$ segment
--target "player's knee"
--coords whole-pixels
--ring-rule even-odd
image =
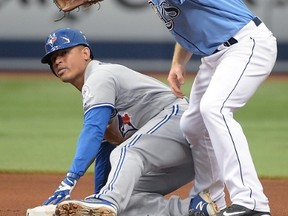
[[[119,160],[126,161],[133,161],[134,166],[138,166],[137,169],[142,170],[144,169],[144,165],[145,157],[143,154],[143,151],[142,151],[135,147],[131,146],[130,147],[126,146],[122,146],[120,145],[113,150],[110,155],[110,164],[116,166],[119,162]]]
[[[180,124],[180,128],[181,130],[184,135],[188,140],[189,142],[189,137],[195,137],[198,133],[199,135],[200,127],[198,126],[202,124],[199,121],[199,117],[198,120],[195,116],[189,115],[184,115],[181,117]],[[200,117],[201,119],[201,116]]]
[[[110,160],[113,158],[118,158],[121,153],[120,154],[121,147],[120,146],[116,148],[110,153]]]
[[[200,104],[200,112],[203,119],[214,119],[220,116],[221,112],[221,106],[222,105],[218,104],[212,100],[205,100],[203,99]]]

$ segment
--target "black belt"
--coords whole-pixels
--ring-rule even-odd
[[[232,37],[227,41],[222,44],[226,47],[229,47],[239,42],[234,38]],[[254,17],[256,18],[252,18],[254,19],[252,20],[256,26],[257,28],[262,22],[258,17]],[[217,52],[220,50],[216,49],[213,54],[217,53]]]
[[[252,21],[254,22],[257,27],[263,22],[257,17],[255,17]]]

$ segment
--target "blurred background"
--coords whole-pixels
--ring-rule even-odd
[[[108,62],[111,61],[120,63],[140,71],[156,71],[160,72],[169,70],[174,45],[174,41],[165,27],[147,3],[147,0],[107,0],[98,5],[85,9],[76,10],[72,12],[61,21],[53,21],[63,15],[54,4],[52,0],[0,0],[0,70],[32,70],[39,71],[48,69],[47,66],[40,63],[40,59],[44,53],[44,43],[45,39],[50,32],[58,28],[65,27],[73,27],[81,30],[87,35],[97,59]],[[282,73],[286,73],[288,66],[288,30],[287,26],[288,10],[288,0],[246,0],[247,4],[252,11],[261,18],[277,37],[279,49],[278,59],[274,71]],[[196,71],[199,65],[199,58],[194,58],[189,65],[188,71]]]

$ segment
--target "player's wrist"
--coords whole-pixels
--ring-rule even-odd
[[[81,176],[77,174],[72,172],[68,172],[66,176],[66,177],[71,178],[77,181],[78,181]]]

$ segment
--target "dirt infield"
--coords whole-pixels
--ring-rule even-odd
[[[31,208],[39,205],[52,194],[62,179],[64,175],[54,174],[10,174],[0,173],[0,216],[24,216],[27,208]],[[288,216],[288,209],[285,204],[288,199],[288,195],[287,191],[288,187],[288,179],[262,179],[264,190],[270,200],[271,212],[273,216]],[[92,193],[93,191],[93,175],[89,174],[80,179],[72,194],[72,199],[80,199]],[[194,184],[191,182],[171,194],[177,194],[183,198],[187,196],[190,188]],[[171,195],[170,193],[167,197]]]

